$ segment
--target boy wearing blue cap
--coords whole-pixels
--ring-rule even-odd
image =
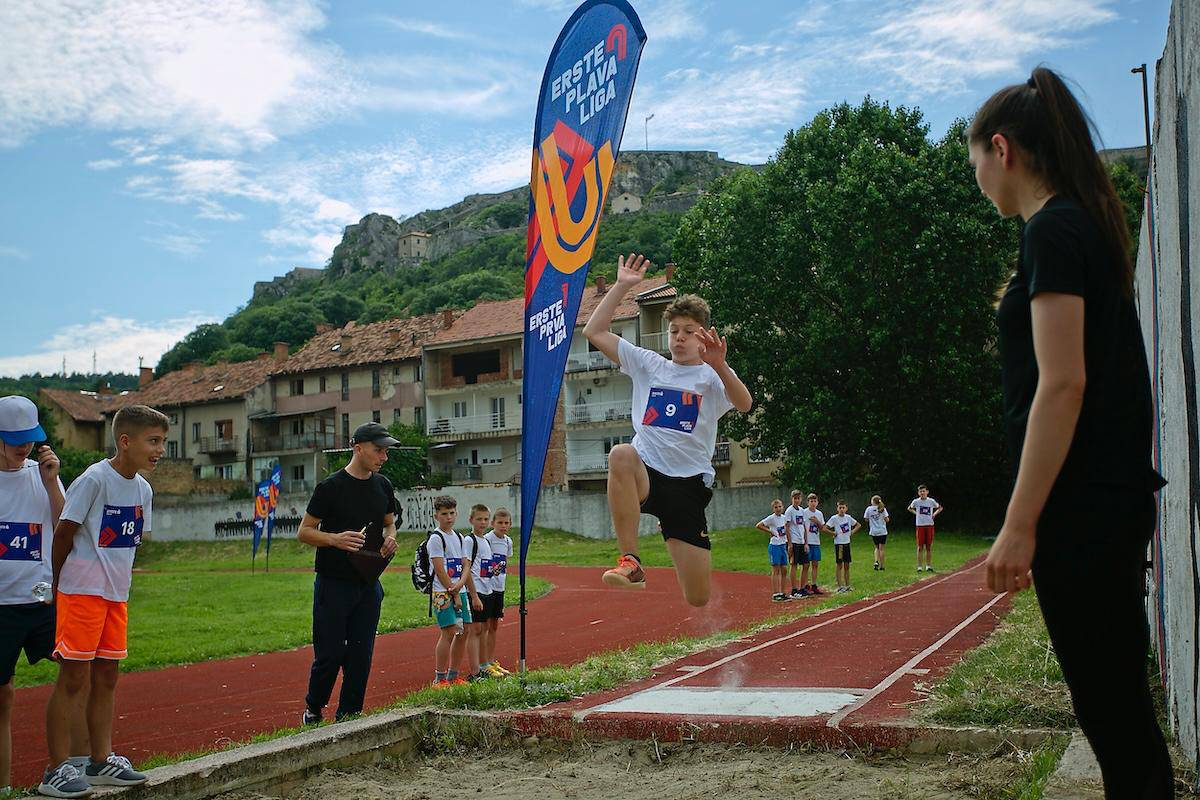
[[[51,657],[55,642],[55,607],[42,600],[48,596],[52,575],[50,542],[64,504],[65,492],[59,477],[59,460],[49,445],[36,446],[47,438],[40,424],[36,404],[23,396],[0,397],[0,792],[9,789],[11,765],[11,712],[15,694],[12,682],[22,649],[29,664]],[[67,760],[47,773],[46,780],[57,787],[64,797],[79,797],[90,793],[90,785],[81,778],[78,768]]]

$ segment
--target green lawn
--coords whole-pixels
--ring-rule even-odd
[[[270,573],[264,573],[265,559],[260,551],[256,574],[251,575],[248,541],[145,543],[138,551],[132,591],[130,603],[129,657],[122,666],[129,671],[293,648],[311,642],[312,549],[290,538],[273,543]],[[901,587],[917,579],[911,536],[897,534],[889,547],[890,567],[885,573],[871,570],[872,551],[869,537],[856,536],[852,593],[827,597],[805,611],[812,611]],[[530,562],[601,567],[615,563],[616,542],[589,539],[553,530],[536,530],[530,549]],[[712,533],[714,569],[762,573],[764,596],[770,592],[765,535],[750,527]],[[428,625],[427,598],[413,591],[406,571],[386,573],[381,633]],[[934,561],[949,570],[986,550],[986,541],[976,536],[939,531]],[[53,681],[56,667],[45,662],[31,667],[21,661],[14,679],[17,687]],[[639,548],[646,566],[671,565],[660,535],[643,537]],[[402,532],[396,565],[404,569],[423,534]],[[547,582],[530,577],[528,592],[531,599],[552,589]],[[821,572],[823,586],[833,581],[832,547]],[[509,591],[508,602],[516,603],[516,591]]]

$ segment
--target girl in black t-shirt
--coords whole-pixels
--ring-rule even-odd
[[[996,592],[1019,591],[1036,582],[1038,599],[1081,725],[1098,758],[1108,798],[1172,797],[1172,768],[1147,685],[1146,656],[1149,642],[1143,597],[1145,548],[1155,525],[1154,493],[1163,483],[1150,466],[1153,415],[1145,353],[1132,296],[1133,271],[1124,208],[1093,145],[1090,121],[1058,74],[1038,67],[1027,82],[1002,89],[982,105],[965,134],[979,187],[1004,217],[1020,216],[1025,222],[1017,271],[1004,291],[998,315],[1006,436],[1016,469],[1006,519],[987,560],[987,585]],[[1125,524],[1117,531],[1110,523],[1114,500]]]

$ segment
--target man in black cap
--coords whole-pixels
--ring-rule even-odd
[[[395,528],[396,501],[391,483],[378,472],[387,460],[387,449],[398,444],[382,424],[371,422],[357,427],[352,438],[353,455],[347,466],[326,478],[316,487],[299,529],[298,539],[316,548],[313,614],[313,659],[303,720],[304,725],[320,723],[339,671],[344,674],[335,719],[339,720],[362,711],[384,591],[377,576],[396,549]]]

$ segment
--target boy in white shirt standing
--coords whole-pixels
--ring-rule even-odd
[[[885,569],[885,548],[888,532],[887,527],[890,517],[880,495],[874,495],[871,499],[871,505],[864,510],[864,517],[868,522],[870,535],[874,545],[874,569],[881,571]]]
[[[806,530],[808,563],[802,570],[802,578],[805,582],[805,591],[810,595],[819,595],[823,594],[818,585],[818,574],[821,557],[820,533],[826,523],[823,513],[818,508],[819,497],[814,493],[810,493],[807,498],[808,507],[803,512],[803,517]],[[806,582],[811,568],[811,583]]]
[[[136,548],[152,529],[152,488],[138,470],[152,471],[165,451],[169,420],[164,414],[141,404],[121,408],[114,417],[111,429],[118,454],[90,466],[70,486],[56,531],[52,550],[54,599],[57,606],[55,658],[60,662],[59,676],[47,708],[47,736],[51,763],[60,765],[68,756],[69,722],[86,695],[91,754],[83,776],[92,785],[130,786],[145,783],[148,777],[133,770],[128,759],[112,751],[112,728],[115,690],[119,674],[119,662],[127,656],[127,603]],[[55,774],[48,769],[38,791],[56,797]]]
[[[791,491],[791,503],[784,512],[787,522],[790,556],[790,597],[797,598],[807,596],[808,592],[803,583],[798,582],[798,566],[807,576],[808,554],[804,521],[803,493],[798,489]]]
[[[465,608],[460,594],[467,581],[463,561],[463,539],[453,527],[457,517],[457,502],[452,496],[444,495],[434,498],[434,510],[437,527],[429,533],[426,543],[433,579],[431,601],[440,635],[435,647],[435,673],[434,686],[441,687],[457,682],[465,683],[451,667],[461,659],[466,640],[464,633],[465,625],[471,620],[469,608]]]
[[[785,594],[785,585],[788,560],[788,541],[787,518],[783,515],[784,508],[781,500],[777,499],[772,502],[772,514],[757,523],[756,528],[769,534],[768,553],[771,566],[772,600],[777,602],[791,599],[789,595]]]
[[[490,574],[492,591],[490,596],[491,607],[488,611],[481,658],[485,662],[480,668],[491,677],[502,677],[511,673],[504,668],[495,656],[496,636],[500,622],[504,616],[504,597],[506,578],[507,560],[512,555],[514,546],[508,532],[512,525],[511,513],[505,508],[496,508],[492,518],[493,529],[486,534],[492,553]]]
[[[490,571],[492,555],[490,545],[486,538],[486,531],[490,518],[490,510],[486,505],[476,504],[471,508],[470,523],[473,531],[464,539],[464,554],[472,553],[470,577],[468,581],[468,595],[471,600],[472,619],[467,628],[467,645],[466,649],[468,681],[479,680],[491,676],[483,673],[481,666],[481,653],[484,630],[490,605],[491,585]]]
[[[52,579],[51,540],[64,504],[64,490],[59,476],[59,459],[48,445],[35,448],[35,444],[48,438],[40,424],[36,405],[24,396],[0,397],[0,797],[11,790],[11,715],[15,694],[12,680],[22,649],[29,664],[51,658],[55,642],[55,613],[48,596]],[[79,775],[78,768],[86,765],[86,758],[81,763],[60,764],[56,769],[55,782],[62,797],[80,797],[91,793],[90,784]],[[72,726],[72,751],[81,753],[86,744],[86,735],[79,737],[80,717]]]
[[[650,263],[642,256],[620,257],[615,287],[606,294],[583,329],[588,340],[633,379],[632,416],[635,435],[631,443],[618,445],[609,453],[608,501],[621,553],[617,567],[604,573],[604,583],[621,588],[645,588],[645,577],[638,555],[638,523],[641,512],[657,517],[685,599],[691,606],[706,606],[711,592],[711,548],[704,511],[712,497],[711,485],[715,476],[712,460],[719,418],[732,408],[748,413],[753,401],[749,391],[726,362],[727,342],[709,324],[711,315],[707,302],[693,295],[678,296],[665,311],[671,357],[669,361],[657,353],[631,344],[609,330],[615,311],[627,293],[644,278]]]
[[[944,510],[943,506],[930,496],[927,486],[922,484],[918,488],[918,497],[913,499],[907,510],[915,514],[918,572],[924,570],[930,572],[934,571],[931,562],[931,550],[934,537],[935,525],[935,518]]]
[[[849,571],[852,559],[851,554],[851,536],[860,529],[861,524],[847,513],[848,507],[847,502],[839,500],[837,504],[837,514],[830,518],[826,525],[826,530],[834,533],[835,557],[835,572],[838,584],[837,592],[842,593],[850,591]]]

